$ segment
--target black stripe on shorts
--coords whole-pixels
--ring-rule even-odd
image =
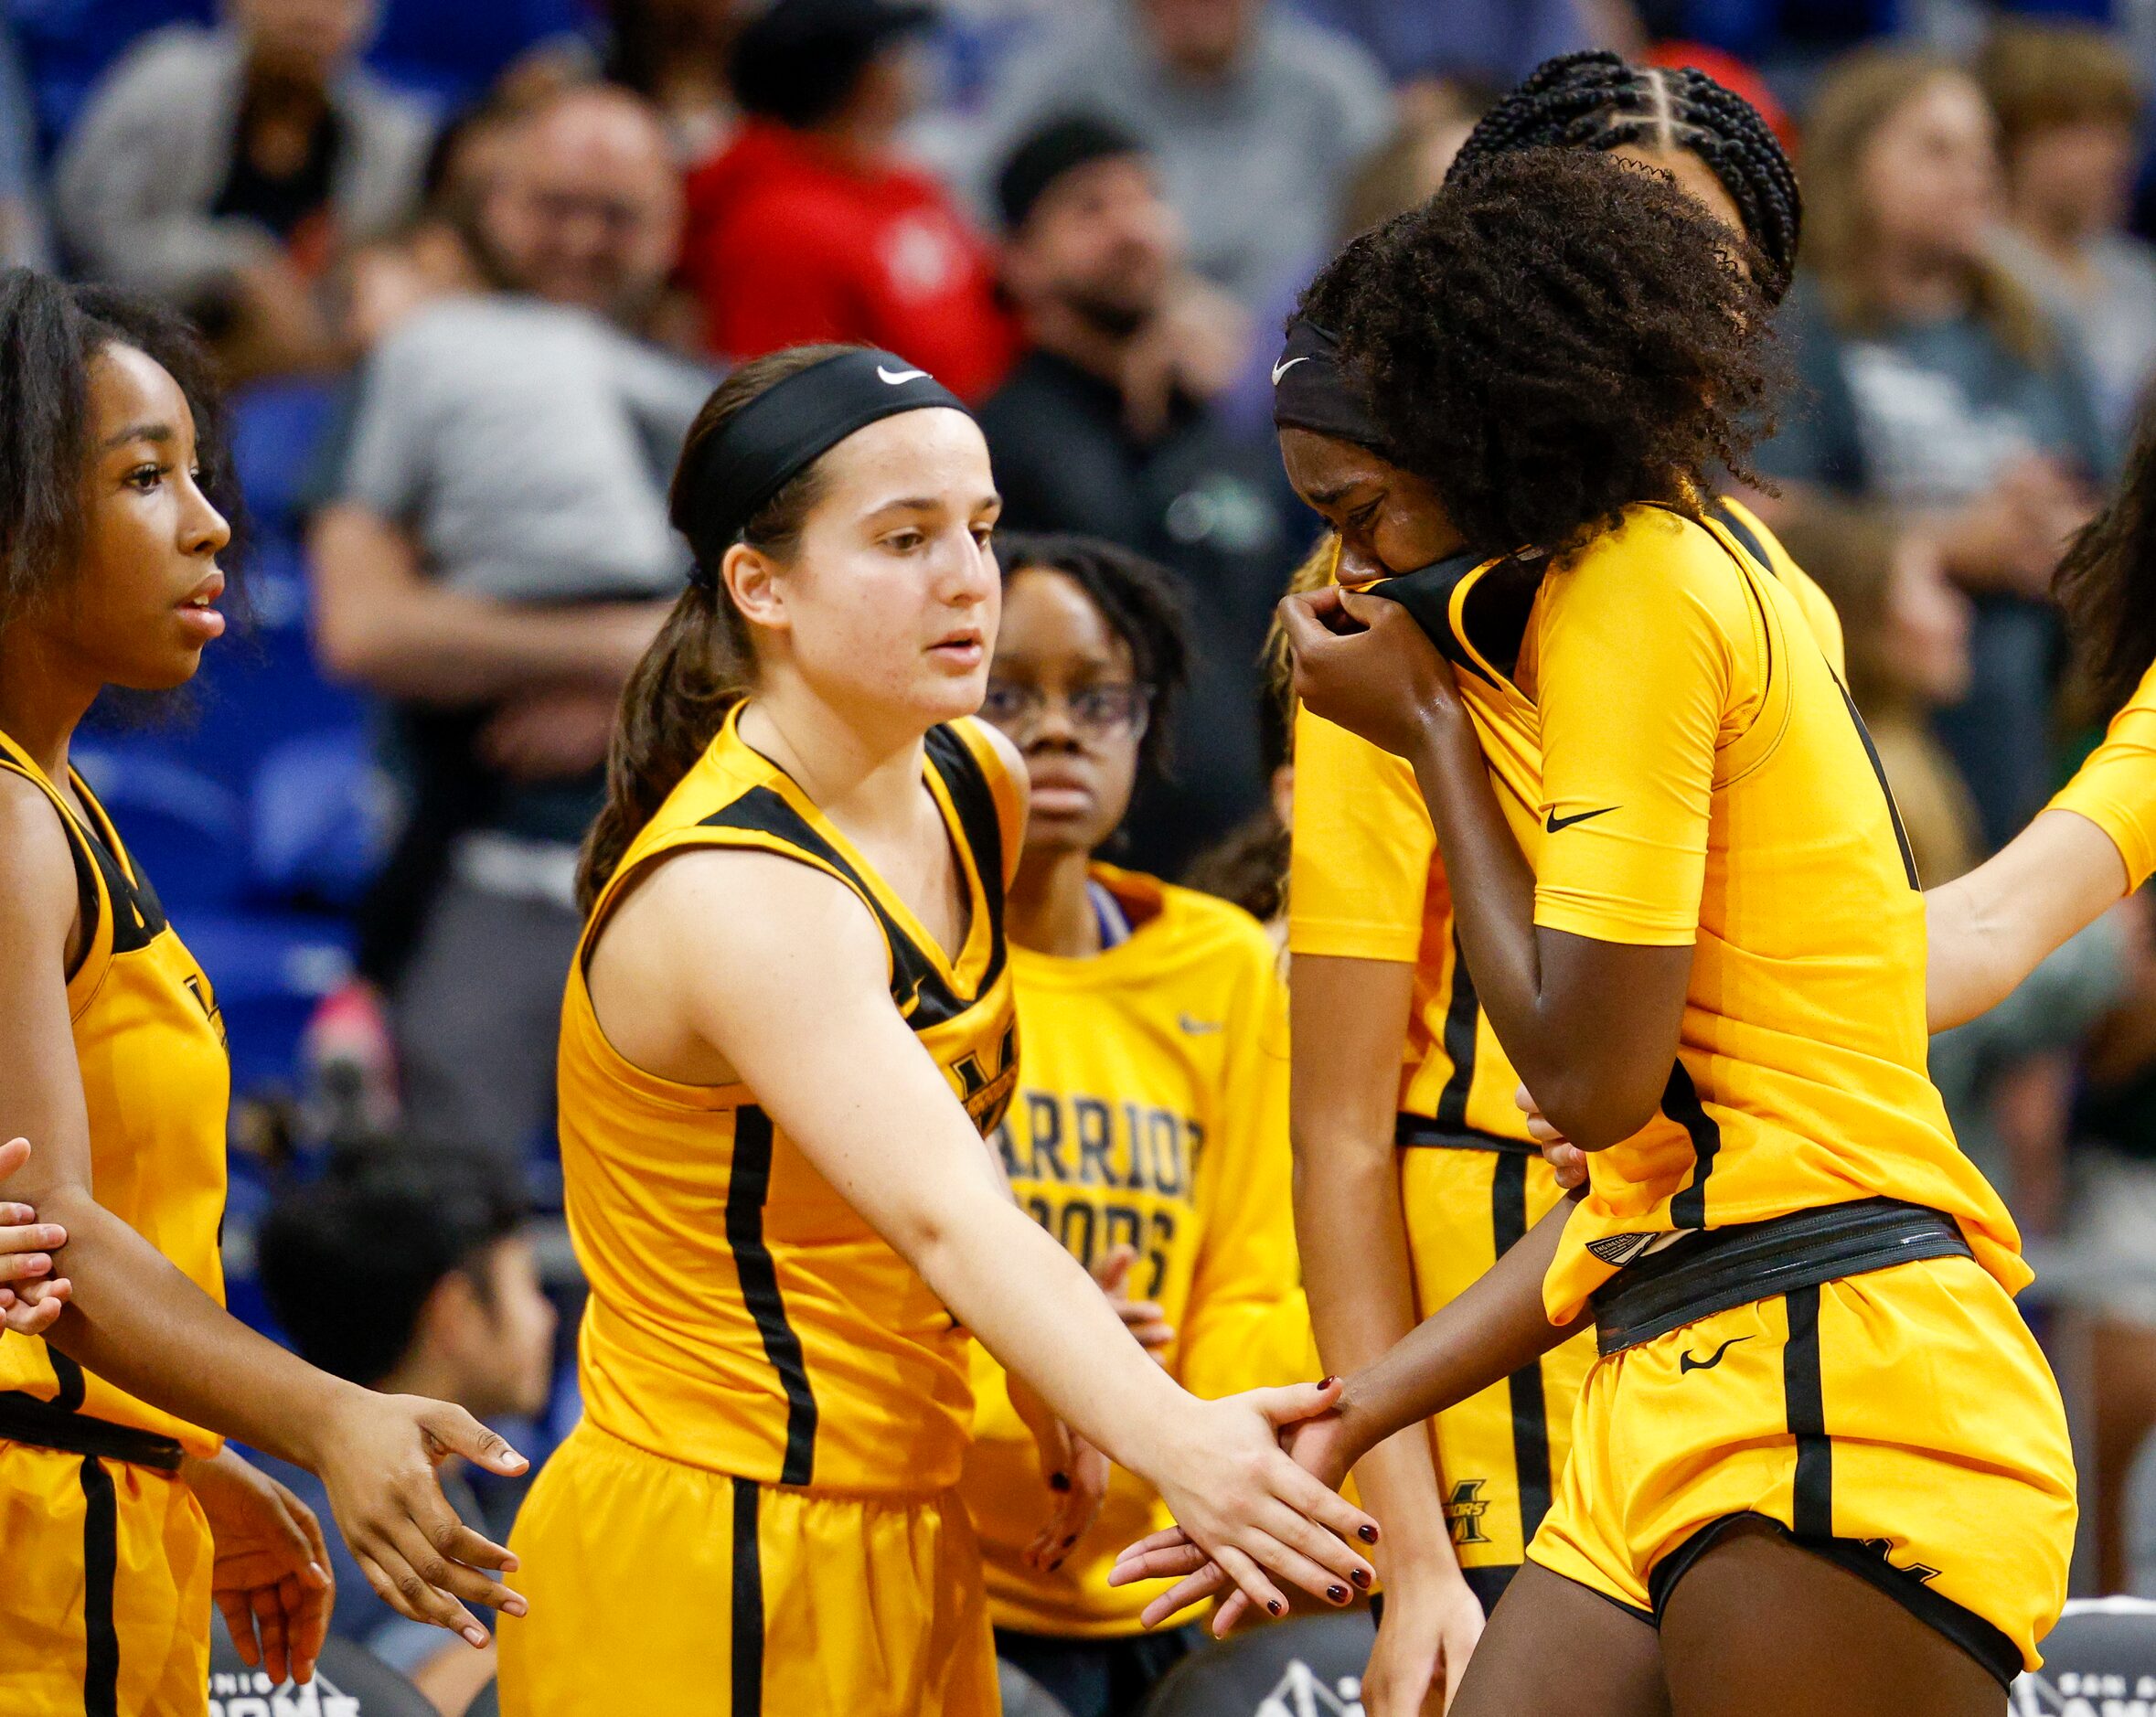
[[[733,1509],[731,1547],[731,1695],[730,1717],[762,1717],[764,1619],[759,1535],[760,1487],[752,1480],[738,1476],[731,1478]]]
[[[744,1105],[736,1112],[733,1166],[728,1190],[725,1222],[744,1301],[756,1324],[765,1352],[777,1372],[787,1401],[786,1437],[779,1483],[793,1486],[808,1486],[813,1477],[817,1407],[806,1370],[802,1346],[787,1317],[773,1259],[763,1236],[763,1211],[768,1193],[774,1146],[773,1125],[760,1106]]]
[[[1436,1107],[1435,1125],[1445,1131],[1458,1132],[1467,1128],[1467,1113],[1474,1075],[1478,1045],[1478,997],[1466,961],[1456,919],[1452,938],[1453,954],[1450,994],[1444,1024],[1442,1047],[1452,1066]]]
[[[1521,1516],[1522,1550],[1531,1541],[1552,1506],[1553,1490],[1546,1400],[1539,1359],[1511,1374],[1508,1381],[1512,1434],[1515,1483]],[[1495,1156],[1492,1191],[1492,1229],[1496,1255],[1502,1257],[1527,1232],[1527,1181],[1530,1158],[1522,1154],[1500,1153]]]
[[[120,1653],[114,1611],[117,1562],[117,1497],[112,1478],[96,1456],[85,1456],[80,1469],[84,1503],[83,1534],[85,1667],[83,1680],[84,1717],[119,1717],[117,1689]]]
[[[1783,1354],[1787,1424],[1797,1443],[1791,1522],[1792,1533],[1800,1540],[1825,1540],[1832,1537],[1832,1446],[1824,1424],[1819,1329],[1820,1289],[1817,1285],[1790,1292],[1785,1298],[1788,1334]]]

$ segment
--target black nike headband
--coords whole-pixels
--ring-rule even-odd
[[[1364,388],[1341,359],[1334,335],[1299,315],[1288,324],[1284,348],[1271,373],[1274,386],[1274,420],[1276,430],[1302,429],[1357,445],[1397,464],[1389,448],[1389,438],[1368,401]]]
[[[698,448],[687,481],[696,539],[702,543],[731,544],[781,488],[838,443],[871,423],[905,411],[940,408],[971,413],[961,400],[932,377],[890,351],[855,349],[827,358],[777,382],[750,402]],[[706,567],[700,555],[691,581],[710,588],[719,577],[716,560]]]

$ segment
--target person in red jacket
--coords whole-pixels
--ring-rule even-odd
[[[1015,324],[997,295],[992,252],[938,181],[899,162],[892,139],[914,102],[905,39],[932,20],[928,6],[873,0],[778,0],[738,37],[731,68],[735,98],[748,119],[729,146],[689,176],[682,272],[702,305],[704,341],[716,357],[740,360],[805,341],[849,340],[897,351],[969,400],[982,399],[1000,379],[1016,353]]]

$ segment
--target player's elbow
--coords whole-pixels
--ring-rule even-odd
[[[1628,1139],[1644,1128],[1656,1115],[1668,1077],[1666,1070],[1659,1082],[1633,1070],[1606,1070],[1575,1065],[1543,1077],[1533,1085],[1543,1117],[1568,1141],[1589,1152],[1601,1151]]]

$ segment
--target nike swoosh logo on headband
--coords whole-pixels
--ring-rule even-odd
[[[876,372],[881,381],[891,385],[899,385],[915,379],[926,379],[927,372],[918,369],[911,369],[895,372],[878,365]]]
[[[1285,359],[1276,363],[1273,368],[1271,373],[1272,385],[1277,387],[1286,371],[1300,363],[1308,361],[1307,355]]]

